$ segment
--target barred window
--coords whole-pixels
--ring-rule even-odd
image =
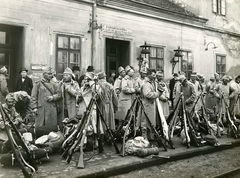
[[[225,55],[221,55],[217,54],[216,57],[216,73],[217,73],[221,76],[225,75],[226,71],[226,56]]]
[[[56,68],[57,78],[60,79],[62,78],[64,70],[68,67],[72,69],[73,66],[81,64],[80,63],[81,55],[81,38],[78,36],[60,35],[61,34],[57,35],[57,39],[56,58]]]
[[[160,47],[151,47],[150,50],[149,66],[149,67],[155,69],[157,71],[163,71],[164,69],[164,48]]]

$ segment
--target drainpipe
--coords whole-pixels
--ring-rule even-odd
[[[96,41],[97,31],[95,30],[96,26],[96,12],[97,0],[94,0],[94,3],[92,5],[92,26],[91,33],[92,37],[91,56],[91,64],[93,67],[93,65],[96,61]]]

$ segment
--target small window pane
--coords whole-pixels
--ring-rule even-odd
[[[213,4],[213,12],[215,12],[216,14],[217,10],[217,0],[212,0]]]
[[[217,56],[217,64],[221,64],[221,57],[219,56]]]
[[[65,69],[66,68],[64,64],[58,64],[58,73],[63,73]]]
[[[163,70],[163,60],[157,60],[156,63],[156,70],[159,71]]]
[[[157,48],[157,58],[164,58],[164,52],[162,48]]]
[[[70,48],[73,49],[79,50],[80,48],[80,38],[70,38]]]
[[[0,65],[3,65],[4,67],[5,61],[5,54],[4,53],[0,53]]]
[[[68,37],[58,36],[58,47],[60,48],[64,48],[68,49],[69,48],[68,43]]]
[[[156,69],[156,60],[154,59],[150,59],[150,68]]]
[[[67,52],[68,51],[58,51],[58,62],[68,63],[66,62],[68,61],[67,58],[68,60]]]
[[[222,57],[222,64],[226,64],[226,58],[224,57]]]
[[[71,51],[70,56],[70,63],[77,63],[79,61],[80,57],[80,53],[72,53]]]
[[[222,65],[221,72],[225,72],[226,70],[226,65]]]
[[[221,15],[226,15],[226,0],[221,0]]]
[[[150,57],[156,57],[156,48],[151,47],[150,50]]]
[[[7,38],[7,33],[5,32],[0,31],[0,44],[4,44],[8,43],[6,42]]]

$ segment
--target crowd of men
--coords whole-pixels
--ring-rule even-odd
[[[179,99],[183,95],[184,101],[186,105],[186,111],[191,111],[192,108],[197,111],[200,109],[202,104],[211,112],[217,116],[221,115],[221,120],[222,124],[226,124],[226,104],[232,116],[240,116],[240,103],[239,99],[240,89],[240,75],[233,80],[231,76],[225,75],[220,79],[220,75],[216,73],[210,79],[210,81],[206,81],[202,75],[192,72],[190,79],[188,81],[183,72],[175,73],[170,81],[169,86],[164,82],[164,72],[151,69],[142,68],[138,77],[135,77],[135,71],[133,67],[129,65],[124,68],[118,67],[118,76],[115,80],[115,72],[112,72],[111,77],[107,80],[107,75],[103,71],[96,74],[93,66],[88,66],[84,75],[80,76],[80,68],[74,65],[72,69],[66,68],[63,74],[63,79],[59,81],[56,77],[56,73],[51,67],[44,70],[42,75],[42,79],[33,84],[32,79],[27,76],[28,69],[24,68],[19,71],[21,77],[17,80],[16,87],[16,92],[9,93],[6,79],[7,69],[4,67],[0,69],[0,101],[3,105],[16,124],[20,127],[27,122],[27,118],[34,117],[34,121],[35,127],[40,127],[46,125],[58,125],[60,130],[64,127],[62,121],[67,118],[69,121],[77,123],[82,118],[91,98],[97,96],[97,100],[106,122],[109,128],[114,130],[124,122],[125,117],[134,100],[138,95],[141,99],[145,110],[152,124],[156,127],[160,124],[159,115],[156,99],[158,98],[161,106],[161,111],[167,121],[170,112],[169,109],[175,109]],[[146,120],[146,116],[140,113],[135,125],[141,128],[143,137],[147,139],[153,137]],[[95,108],[91,113],[93,129],[96,131],[96,120],[97,114]],[[203,104],[198,98],[201,95],[205,99]],[[104,133],[105,128],[101,126],[101,133]],[[0,128],[4,127],[2,121],[0,121]]]

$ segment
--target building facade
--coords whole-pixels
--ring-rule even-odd
[[[5,65],[9,70],[10,77],[9,84],[10,90],[14,90],[16,78],[21,67],[27,67],[31,76],[34,80],[38,80],[44,68],[50,66],[56,70],[58,78],[61,79],[64,68],[79,65],[81,69],[81,73],[84,73],[88,65],[93,65],[97,72],[103,70],[109,75],[111,70],[116,70],[120,66],[125,66],[129,64],[138,70],[138,57],[145,57],[149,62],[149,66],[158,70],[163,70],[166,80],[172,78],[172,72],[185,71],[188,76],[194,70],[204,75],[207,79],[216,72],[223,74],[233,70],[234,67],[240,64],[238,48],[240,47],[239,42],[240,32],[237,8],[240,4],[237,0],[220,1],[226,4],[218,5],[220,0],[202,0],[197,3],[193,0],[187,0],[179,2],[166,0],[65,0],[0,0],[0,66]],[[172,63],[175,51],[180,47],[184,56],[179,58],[173,71]],[[150,54],[141,54],[141,50],[140,46],[146,44],[150,46]],[[239,74],[232,72],[233,77]],[[212,49],[215,45],[219,48]],[[225,5],[225,13],[223,7]],[[205,50],[207,46],[209,50]]]

